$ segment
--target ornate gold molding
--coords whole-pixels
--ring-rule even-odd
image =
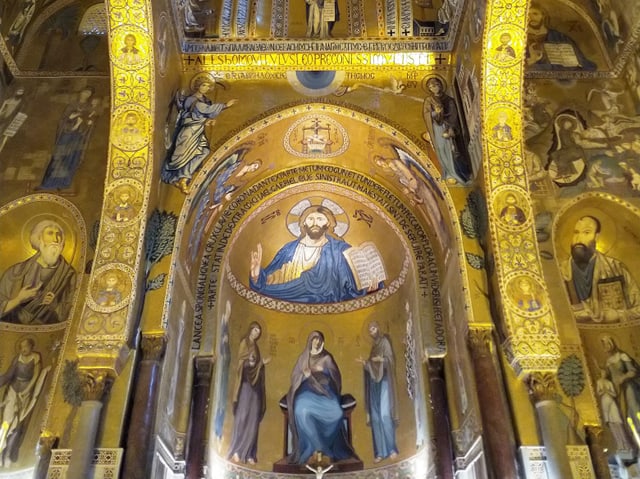
[[[490,234],[495,255],[495,280],[500,299],[499,306],[505,330],[507,354],[514,369],[520,375],[542,370],[556,371],[559,360],[559,340],[555,321],[542,274],[523,152],[522,101],[528,0],[494,0],[488,3],[483,44],[482,70],[484,78],[482,90],[484,179],[489,215]],[[495,49],[503,35],[509,35],[515,55],[511,58],[497,54]],[[528,299],[525,305],[518,296],[518,289],[527,285]],[[520,209],[518,215],[504,215],[507,207]],[[498,134],[503,128],[506,123],[509,134]]]
[[[485,326],[469,326],[467,342],[471,352],[474,357],[489,356],[492,352],[494,347],[493,334],[493,328],[489,325]]]
[[[137,277],[140,273],[143,250],[143,243],[152,174],[152,148],[154,89],[154,50],[151,0],[106,0],[106,6],[109,23],[109,48],[112,73],[111,96],[111,118],[107,174],[104,187],[105,195],[101,216],[101,226],[97,242],[95,264],[90,277],[77,335],[78,355],[81,367],[88,368],[96,367],[110,369],[117,374],[122,368],[129,351],[127,344],[134,322],[136,295],[139,289]],[[120,284],[123,301],[109,309],[98,305],[94,296],[100,289],[105,276],[115,270],[128,279]],[[136,203],[131,206],[137,214],[125,221],[115,221],[114,200],[122,189],[135,192]]]

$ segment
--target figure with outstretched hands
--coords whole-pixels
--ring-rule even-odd
[[[323,469],[321,465],[319,465],[315,468],[314,468],[308,464],[304,466],[309,470],[315,473],[316,479],[323,479],[325,473],[326,473],[333,468],[333,464],[332,464],[327,467]]]

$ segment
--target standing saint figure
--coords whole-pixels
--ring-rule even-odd
[[[306,0],[307,27],[306,36],[310,38],[313,37],[326,38],[330,36],[335,22],[339,20],[339,13],[337,0]]]
[[[388,458],[395,458],[398,454],[395,432],[398,425],[398,407],[395,371],[395,359],[394,354],[389,336],[381,332],[378,321],[370,321],[368,328],[369,335],[373,338],[373,343],[368,360],[360,358],[356,360],[363,365],[364,371],[365,399],[365,406],[367,414],[367,425],[372,429],[374,454],[376,463]]]
[[[259,427],[266,410],[265,375],[265,366],[270,362],[270,358],[262,359],[257,343],[262,331],[261,325],[254,321],[249,326],[248,332],[241,341],[238,353],[238,365],[236,371],[236,382],[233,397],[233,403],[234,421],[232,437],[228,456],[232,461],[253,464],[257,463],[257,447]]]
[[[44,190],[57,190],[70,188],[74,177],[80,165],[97,117],[99,113],[98,107],[99,101],[93,98],[95,89],[88,85],[79,92],[78,100],[72,103],[66,107],[59,121],[52,155],[41,182],[37,189]]]
[[[76,282],[76,272],[62,255],[65,242],[64,231],[58,223],[52,220],[42,220],[33,227],[30,237],[32,248],[38,252],[31,257],[8,268],[0,278],[0,321],[26,325],[49,324],[61,322],[69,319]]]
[[[289,425],[291,433],[291,453],[287,461],[292,464],[305,464],[313,454],[319,452],[330,458],[331,462],[357,457],[348,439],[341,402],[341,373],[332,355],[324,349],[324,335],[319,331],[313,331],[309,334],[305,348],[298,358],[291,375],[291,385],[287,395],[287,402]]]
[[[431,141],[443,170],[443,177],[450,184],[460,183],[465,184],[471,180],[473,174],[471,164],[462,134],[462,129],[459,118],[456,104],[454,98],[446,94],[443,81],[437,77],[430,77],[425,84],[429,92],[423,104],[423,117],[431,136]]]
[[[609,378],[609,371],[605,368],[600,368],[600,377],[596,383],[596,392],[600,399],[601,410],[603,419],[611,431],[616,447],[617,451],[632,451],[634,447],[630,440],[625,427],[626,422],[623,418],[617,402],[618,396],[614,383]]]
[[[19,344],[19,351],[4,374],[0,374],[0,387],[6,386],[0,402],[0,467],[6,467],[16,462],[18,458],[19,449],[23,440],[30,415],[42,390],[43,383],[51,366],[42,369],[42,359],[40,353],[35,351],[35,342],[30,336],[21,340]]]
[[[193,176],[200,167],[210,152],[209,141],[204,127],[215,124],[215,120],[222,111],[237,103],[236,98],[224,103],[215,103],[205,95],[216,85],[213,80],[200,77],[194,83],[194,92],[188,96],[177,95],[176,101],[179,111],[174,136],[161,172],[161,177],[164,182],[174,185],[184,193],[188,193],[188,186]]]
[[[616,343],[613,337],[609,335],[603,335],[600,339],[603,349],[607,355],[606,362],[606,369],[609,377],[615,388],[617,402],[625,422],[631,421],[636,431],[640,430],[640,367],[636,361],[627,353],[621,350]]]

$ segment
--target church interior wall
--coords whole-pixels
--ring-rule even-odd
[[[211,251],[215,251],[215,248],[205,247],[205,241],[194,244],[194,238],[200,236],[206,237],[206,230],[202,230],[203,226],[203,222],[199,215],[202,215],[203,205],[211,204],[207,198],[210,198],[206,192],[204,197],[202,192],[210,189],[212,193],[215,193],[215,188],[219,188],[224,185],[216,181],[216,175],[220,175],[223,179],[227,177],[218,173],[225,170],[220,167],[220,163],[224,167],[225,164],[230,165],[229,159],[224,157],[225,151],[227,156],[231,156],[232,160],[236,160],[238,155],[234,153],[229,154],[229,152],[238,151],[237,148],[241,149],[241,159],[244,164],[250,164],[258,158],[262,159],[265,155],[269,155],[273,159],[270,164],[266,164],[266,172],[273,175],[277,170],[276,164],[287,156],[282,153],[278,153],[278,148],[282,148],[282,146],[277,146],[277,143],[273,144],[264,138],[277,138],[282,137],[288,126],[295,122],[288,121],[283,123],[284,127],[279,126],[270,128],[263,132],[259,131],[244,139],[245,132],[240,134],[243,139],[237,138],[238,147],[222,148],[214,154],[214,159],[221,157],[222,163],[217,159],[214,165],[204,167],[205,174],[194,180],[194,185],[200,189],[200,191],[190,195],[187,204],[190,204],[190,212],[186,214],[183,210],[182,218],[178,227],[179,231],[191,232],[183,237],[180,247],[176,251],[176,255],[181,258],[178,263],[174,263],[172,267],[173,273],[176,277],[175,286],[170,294],[171,298],[171,303],[167,305],[169,311],[174,311],[167,315],[167,319],[170,324],[174,321],[170,318],[191,318],[193,313],[184,314],[185,309],[190,310],[194,309],[199,312],[198,302],[203,300],[197,297],[198,295],[202,296],[200,292],[196,294],[196,298],[185,296],[181,300],[181,294],[184,295],[186,293],[179,293],[179,291],[189,284],[194,285],[199,284],[200,279],[196,280],[196,278],[202,278],[202,266],[207,267],[207,263],[200,259],[200,267],[197,263],[189,265],[194,259],[199,257],[197,254],[194,258],[194,248],[199,248],[199,251],[209,251],[208,256],[211,256]],[[211,306],[201,305],[199,307],[207,310],[202,316],[210,319],[204,323],[210,326],[205,326],[207,330],[217,329],[210,327],[216,323],[215,319],[225,315],[222,309],[225,302],[225,297],[228,297],[232,302],[233,317],[242,318],[247,318],[245,322],[255,317],[256,311],[262,318],[263,323],[268,316],[271,331],[269,331],[269,339],[271,346],[271,351],[276,351],[284,346],[278,346],[278,344],[292,343],[297,344],[301,342],[301,338],[290,337],[286,342],[284,338],[279,337],[283,334],[278,332],[277,324],[286,321],[282,324],[289,324],[291,320],[287,314],[272,312],[271,311],[267,317],[263,311],[261,314],[259,309],[251,314],[251,308],[245,312],[246,306],[243,307],[241,301],[237,307],[238,300],[233,298],[236,296],[229,292],[225,293],[223,288],[218,297],[214,310],[211,312]],[[371,153],[361,152],[353,149],[352,153],[347,153],[348,162],[353,166],[364,163],[364,170],[370,169],[373,162]],[[213,335],[211,332],[203,332],[198,334],[198,342],[197,347],[202,352],[206,354],[210,352],[216,353],[218,346],[207,341],[200,342],[202,338],[206,338],[215,339],[219,341],[218,337],[220,333],[219,331]],[[250,227],[248,227],[248,233],[244,233],[244,238],[252,238],[248,241],[254,241],[256,237],[268,238],[276,244],[280,241],[284,241],[284,237],[280,238],[283,234],[266,231],[261,234],[252,233]],[[242,321],[238,319],[239,323],[232,322],[233,326],[229,334],[230,345],[239,340],[246,329],[247,325],[241,325]],[[231,195],[223,200],[224,204],[224,208],[215,210],[218,214],[227,218],[233,216],[233,210],[225,214],[225,209],[230,207],[227,205],[237,205],[233,200],[235,194],[232,189]],[[372,233],[368,230],[372,227],[368,225],[372,220],[369,218],[367,223],[367,215],[363,215],[353,226],[359,225],[360,231],[368,234]],[[403,300],[399,299],[386,308],[391,308],[386,315],[392,317],[396,316],[390,311],[404,309]],[[266,420],[263,428],[268,431],[273,427],[275,434],[281,427],[281,418],[277,417],[275,421],[271,419],[272,426],[269,426]],[[250,245],[242,243],[234,244],[233,248],[237,251],[246,251],[250,249]],[[280,374],[270,381],[273,385],[273,382],[282,381],[286,384],[288,380],[287,374]],[[232,256],[230,260],[232,264],[241,264],[246,263],[246,259],[242,260],[247,253],[245,252],[243,256],[242,253],[237,260]],[[246,179],[258,182],[260,178],[260,172],[253,174],[248,174]],[[350,125],[346,131],[349,135],[360,135],[355,128],[355,125]],[[175,382],[167,378],[164,383],[163,389],[175,387]],[[426,313],[429,317],[429,311],[416,310],[416,320]],[[379,144],[384,147],[385,142],[375,141],[375,136],[368,142],[372,145]],[[217,230],[214,222],[209,221],[207,227],[209,231],[212,229]],[[179,387],[170,391],[169,395],[179,394],[182,389]],[[395,338],[393,344],[402,344],[403,340],[400,338]],[[416,346],[420,352],[423,347],[419,345],[424,341],[418,340]],[[273,456],[275,453],[268,448],[264,454]],[[246,273],[235,274],[240,280],[248,274]],[[402,194],[407,198],[414,198],[408,191]],[[274,444],[271,448],[275,448],[278,453],[281,445]],[[213,178],[213,181],[200,181],[200,178],[208,178]],[[437,233],[433,232],[428,235],[433,235],[437,238],[443,232]],[[389,151],[388,145],[386,150],[386,157],[394,150]],[[265,167],[266,160],[262,160],[261,169]],[[187,321],[187,329],[194,326]],[[274,433],[268,433],[265,437],[273,437]],[[378,234],[382,237],[388,237],[390,234]],[[282,357],[286,357],[291,356],[291,354],[281,354]],[[230,417],[228,417],[226,428],[229,428],[229,424]],[[328,324],[319,319],[318,318],[319,324]],[[215,236],[208,241],[213,241],[215,246]],[[254,127],[252,126],[246,129],[253,131]],[[193,231],[199,231],[197,236],[193,234]],[[235,311],[238,307],[243,308],[238,312]],[[304,197],[298,195],[298,201]],[[182,338],[188,338],[188,332]],[[171,343],[169,347],[171,351],[173,351]],[[230,364],[234,364],[235,360],[231,360]],[[277,320],[279,316],[282,316],[281,320]],[[344,120],[340,120],[337,116],[338,121],[344,122]],[[182,339],[185,344],[188,340]],[[176,428],[175,421],[172,427]],[[246,181],[243,177],[240,181]],[[390,265],[391,271],[393,271],[393,267]],[[194,347],[193,341],[190,347]],[[282,391],[287,387],[281,387]],[[452,233],[446,232],[447,236]],[[269,415],[274,416],[272,411]],[[267,215],[268,218],[274,215]],[[257,138],[257,141],[252,138],[253,137]],[[331,170],[327,168],[327,173]],[[196,318],[200,314],[196,313]],[[176,327],[170,325],[169,328]],[[219,376],[215,379],[219,381]],[[219,445],[222,445],[224,450],[223,442]],[[385,152],[382,148],[381,153]],[[270,403],[275,402],[271,399]],[[277,133],[278,129],[282,131]],[[279,213],[278,216],[285,213]],[[385,313],[380,315],[384,317]],[[217,371],[213,374],[219,374]],[[360,222],[363,218],[365,221]],[[339,140],[339,136],[335,137]],[[246,268],[245,264],[242,268]],[[409,290],[413,289],[409,286]],[[213,312],[217,309],[217,313]],[[361,432],[358,436],[362,436]],[[228,441],[228,437],[224,441]],[[365,440],[362,444],[366,444]],[[308,193],[303,194],[308,196]],[[226,239],[223,244],[226,244]],[[265,248],[268,246],[265,243]],[[418,351],[416,354],[421,354]],[[173,399],[168,400],[173,402]],[[233,178],[231,182],[233,185]],[[374,132],[372,131],[369,136]],[[281,224],[278,222],[276,225]],[[287,371],[285,366],[284,370]],[[364,115],[362,118],[366,118]],[[425,194],[423,191],[421,194]],[[424,201],[422,198],[420,201]],[[293,200],[287,200],[290,202]],[[280,210],[283,208],[277,208]],[[440,227],[438,223],[437,227]],[[439,238],[437,241],[441,241]],[[183,324],[181,321],[179,324]],[[265,331],[265,335],[268,333]],[[175,354],[173,352],[169,354]],[[339,161],[338,163],[343,163]],[[173,358],[173,356],[168,357]],[[347,362],[347,367],[349,367]],[[276,415],[278,415],[276,410]]]
[[[458,24],[438,15],[457,2],[420,0],[413,5],[414,16],[445,39],[450,25],[460,27],[445,64],[344,68],[319,91],[312,78],[291,71],[234,65],[233,57],[215,53],[178,54],[178,48],[209,34],[232,38],[206,11],[222,11],[223,1],[202,1],[195,19],[206,21],[206,31],[175,32],[174,17],[184,11],[166,2],[153,8],[153,48],[141,30],[132,29],[140,51],[123,52],[127,39],[121,28],[109,46],[105,13],[93,22],[104,30],[94,35],[81,34],[86,12],[96,5],[93,1],[55,2],[42,17],[40,7],[20,40],[9,33],[25,0],[0,6],[3,64],[0,97],[0,275],[36,254],[29,244],[30,229],[41,219],[57,220],[66,237],[61,255],[72,267],[75,285],[62,317],[25,323],[7,317],[0,319],[0,376],[26,348],[41,361],[41,377],[15,463],[0,464],[0,477],[37,467],[35,448],[42,432],[57,438],[54,449],[69,448],[78,429],[83,392],[77,372],[77,340],[110,325],[122,325],[121,313],[132,290],[135,324],[103,411],[96,446],[116,450],[125,446],[141,354],[139,332],[167,335],[154,434],[178,463],[187,457],[193,420],[194,358],[213,358],[206,455],[211,470],[248,478],[269,477],[283,454],[283,414],[278,403],[288,389],[291,372],[311,330],[320,330],[343,375],[343,390],[357,398],[352,417],[353,444],[366,472],[385,466],[418,478],[404,467],[434,467],[435,422],[430,404],[429,360],[443,358],[453,454],[461,465],[480,448],[478,464],[485,464],[486,440],[482,419],[489,405],[481,401],[468,342],[471,328],[493,329],[493,364],[500,373],[500,397],[507,402],[513,436],[507,447],[540,446],[545,440],[526,379],[515,370],[507,335],[515,333],[499,314],[505,309],[536,319],[541,297],[548,295],[560,343],[555,399],[568,445],[587,444],[587,427],[604,426],[604,444],[634,479],[638,440],[622,420],[635,411],[620,396],[640,400],[640,395],[616,383],[621,360],[635,369],[640,356],[633,285],[637,280],[638,215],[640,184],[640,56],[634,44],[639,9],[620,0],[541,2],[547,25],[585,68],[575,68],[565,46],[536,64],[533,31],[507,48],[497,49],[504,37],[484,30],[485,2],[471,1]],[[308,197],[331,200],[345,210],[348,243],[374,242],[388,270],[384,288],[355,299],[317,304],[273,299],[251,289],[249,255],[262,241],[264,267],[284,243],[294,238],[285,220]],[[363,368],[356,360],[370,354],[369,321],[376,319],[394,347],[399,398],[398,457],[376,462],[365,410]],[[263,328],[258,343],[265,366],[267,411],[260,424],[258,464],[237,464],[229,457],[234,418],[231,396],[240,343],[254,319]],[[595,250],[623,264],[624,280],[605,289],[616,313],[585,315],[569,298],[562,268],[571,255],[572,232],[585,213],[599,219]],[[184,100],[195,93],[204,79],[212,85],[205,96],[222,104],[234,99],[203,131],[210,152],[184,185],[161,179],[174,145]],[[465,185],[448,183],[424,114],[431,77],[437,77],[460,110],[474,178]],[[504,222],[517,233],[531,207],[536,235],[530,249],[540,256],[542,283],[510,283],[497,298],[495,257],[513,250],[479,227],[483,221]],[[506,129],[496,111],[482,111],[482,65],[486,58],[501,66],[525,62],[522,128]],[[528,190],[513,197],[490,189],[482,153],[486,141],[509,143],[521,134]],[[117,82],[133,82],[134,74],[107,79],[110,66],[129,70],[153,49],[153,107],[139,107],[134,85],[128,101],[113,97]],[[150,261],[146,256],[156,246],[138,252],[126,232],[148,219],[149,237],[174,245]],[[248,35],[270,36],[270,6],[249,7]],[[135,178],[135,152],[150,130],[153,173]],[[355,35],[354,7],[338,0],[343,19],[332,32],[337,40]],[[305,37],[304,3],[291,3],[288,28],[291,38]],[[95,251],[99,226],[115,232],[117,247]],[[365,12],[366,35],[378,37],[380,24],[373,8]],[[328,125],[303,147],[300,139],[314,128],[313,115]],[[425,284],[422,255],[433,254],[435,275]],[[225,419],[218,437],[214,415],[226,406]],[[221,254],[215,271],[206,256],[219,247]],[[506,118],[513,121],[520,113],[505,101]],[[429,281],[438,281],[439,296],[423,290]],[[112,155],[119,148],[127,154],[127,167]],[[408,393],[410,373],[416,374],[413,397]],[[221,347],[225,336],[229,349],[226,367]],[[497,128],[481,133],[486,119]],[[0,404],[9,387],[0,385]],[[241,168],[259,160],[256,170]],[[630,381],[640,384],[640,369]],[[346,146],[337,156],[327,153]]]

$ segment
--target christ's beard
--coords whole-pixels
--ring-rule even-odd
[[[51,243],[46,245],[41,245],[40,250],[41,257],[44,262],[50,267],[55,265],[58,261],[62,251],[63,247],[61,243]]]
[[[328,226],[326,225],[322,227],[315,226],[309,227],[308,228],[305,224],[304,229],[304,230],[306,234],[310,239],[315,240],[320,239],[325,234],[328,229]]]
[[[593,256],[596,248],[581,243],[577,243],[572,246],[571,251],[571,255],[574,261],[579,265],[583,266],[587,264]]]

